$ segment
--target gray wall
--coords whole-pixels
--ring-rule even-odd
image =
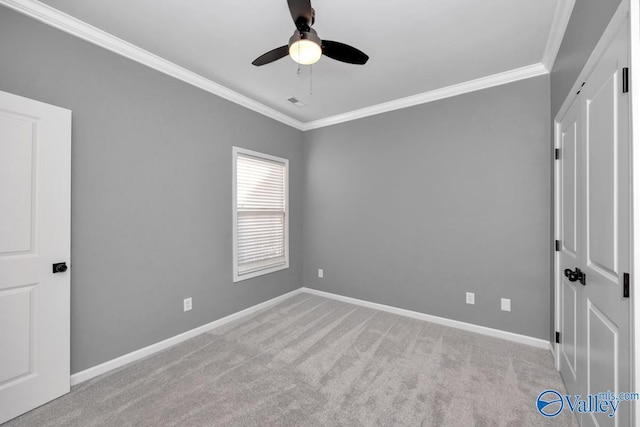
[[[551,74],[551,117],[554,118],[575,82],[617,8],[622,0],[576,0],[575,5]]]
[[[549,110],[549,76],[536,78],[304,133],[304,285],[312,288],[545,339],[549,336],[550,314],[550,201],[549,197],[551,156]],[[512,299],[512,313],[500,311],[500,297]],[[476,292],[476,305],[465,305],[466,291]],[[317,268],[324,268],[324,280],[317,277]]]
[[[72,372],[76,372],[172,336],[300,287],[302,280],[301,258],[302,164],[301,132],[18,14],[0,6],[0,90],[73,109],[72,172]],[[231,145],[237,145],[290,159],[291,268],[283,271],[234,284],[232,278]],[[182,299],[193,296],[193,311],[183,314]]]
[[[72,197],[72,367],[74,373],[214,320],[304,285],[333,292],[547,339],[549,312],[549,212],[549,79],[542,77],[305,133],[300,132],[11,11],[0,6],[0,89],[73,110]],[[237,145],[290,159],[291,256],[290,269],[235,284],[231,281],[231,145]],[[512,298],[513,313],[499,312],[499,297]],[[465,291],[476,291],[476,306],[464,305]],[[194,310],[182,313],[182,298],[194,298]],[[325,268],[325,279],[317,279],[316,268]]]

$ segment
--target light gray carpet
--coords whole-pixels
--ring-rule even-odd
[[[299,294],[267,310],[197,337],[138,362],[77,386],[67,395],[9,422],[6,427],[31,426],[406,426],[575,426],[575,419],[565,411],[557,419],[546,420],[535,410],[535,401],[541,391],[551,388],[563,391],[564,387],[548,351],[306,294]]]

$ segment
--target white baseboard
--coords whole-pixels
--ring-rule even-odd
[[[143,348],[71,375],[71,385],[73,386],[153,354],[189,339],[276,304],[286,299],[303,292],[375,309],[399,315],[494,337],[549,350],[554,353],[553,345],[549,341],[514,333],[454,320],[358,299],[303,287],[212,322]]]
[[[181,342],[229,323],[238,319],[274,305],[284,300],[302,292],[304,288],[300,288],[230,315],[212,322],[143,348],[71,375],[70,381],[72,386],[88,380],[105,373],[158,352]]]
[[[417,312],[381,304],[344,296],[308,288],[304,287],[301,291],[308,293],[345,302],[375,309],[403,316],[464,330],[494,337],[522,344],[533,346],[538,348],[549,349],[551,345],[549,341],[528,336],[472,324]]]

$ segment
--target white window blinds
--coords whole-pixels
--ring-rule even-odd
[[[279,161],[272,157],[266,158],[257,153],[237,150],[236,157],[236,196],[235,211],[236,219],[235,253],[236,264],[235,268],[236,280],[241,276],[246,275],[250,277],[287,267],[287,200],[287,165],[286,160]]]

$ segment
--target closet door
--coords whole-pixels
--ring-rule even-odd
[[[580,145],[583,140],[582,129],[583,104],[577,99],[562,120],[559,140],[560,152],[558,173],[560,178],[559,195],[559,212],[560,249],[559,258],[562,270],[580,264],[579,257],[581,243],[581,235],[578,229],[578,184],[580,180],[578,157]],[[581,379],[578,375],[578,367],[585,364],[584,353],[579,347],[584,343],[579,342],[578,325],[584,321],[580,317],[584,311],[581,305],[583,301],[583,290],[579,282],[570,281],[568,276],[562,275],[559,284],[560,308],[561,306],[559,323],[561,340],[558,347],[559,355],[559,368],[569,393],[574,394],[581,394]]]
[[[580,184],[581,199],[579,221],[582,238],[581,268],[585,275],[584,296],[584,322],[578,327],[585,340],[586,365],[581,375],[585,378],[583,392],[591,395],[612,390],[615,394],[631,391],[630,303],[624,289],[625,273],[629,273],[630,259],[630,171],[629,94],[623,92],[623,69],[628,66],[628,30],[625,24],[609,47],[584,86],[584,144],[580,158],[582,173]],[[630,402],[621,402],[614,418],[604,414],[588,414],[583,417],[583,426],[630,426]]]
[[[573,104],[561,122],[559,135],[560,155],[558,171],[559,193],[558,201],[559,227],[561,240],[559,257],[560,275],[558,279],[561,341],[558,347],[560,371],[569,393],[587,399],[587,395],[611,392],[617,396],[622,392],[631,392],[631,335],[629,294],[625,289],[630,263],[630,178],[629,96],[623,82],[623,71],[628,65],[628,26],[624,24],[589,76]],[[631,421],[631,402],[620,401],[614,417],[607,413],[587,412],[576,415],[582,426],[628,426]]]

